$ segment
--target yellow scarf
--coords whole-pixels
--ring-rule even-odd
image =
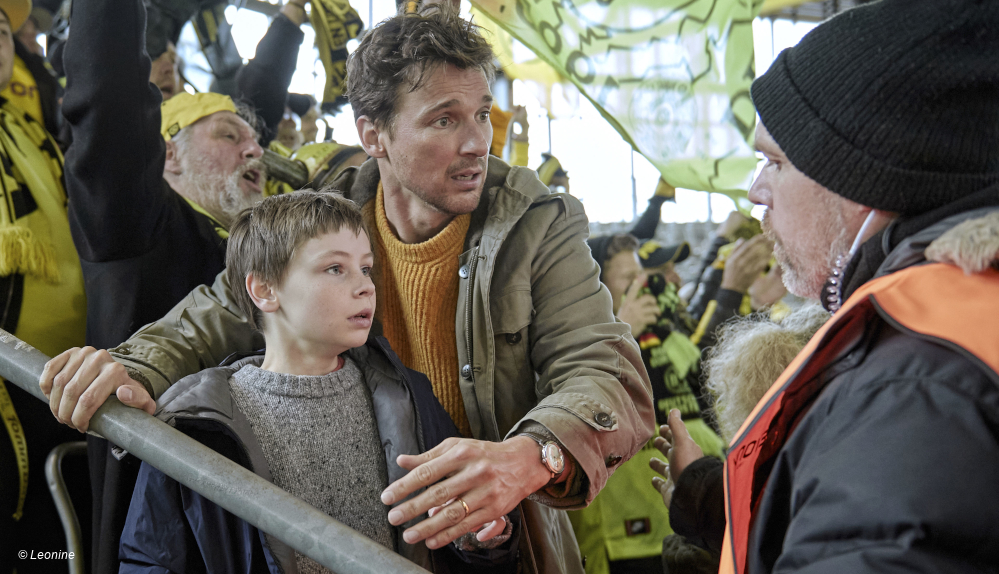
[[[21,276],[24,282],[15,279],[10,289],[21,289],[20,308],[7,308],[3,323],[15,323],[14,334],[51,357],[73,346],[83,346],[85,338],[86,303],[81,265],[70,232],[67,213],[67,199],[63,186],[63,156],[40,122],[0,97],[0,191],[4,199],[0,203],[0,277]],[[28,473],[26,440],[4,384],[0,381],[0,414],[15,451],[20,475],[19,501],[14,514],[15,521],[20,518],[27,488]],[[16,304],[16,298],[8,294],[8,301]]]

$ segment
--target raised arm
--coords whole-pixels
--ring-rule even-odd
[[[145,49],[145,10],[140,0],[80,0],[73,3],[73,31],[67,43],[64,58],[67,82],[63,113],[73,132],[73,144],[66,153],[66,190],[69,196],[69,216],[75,242],[81,258],[87,261],[103,261],[134,257],[147,251],[155,236],[156,225],[163,212],[164,198],[163,166],[166,150],[160,131],[160,92],[149,80],[150,61]]]
[[[258,44],[255,56],[238,73],[236,79],[238,92],[237,97],[253,106],[265,125],[261,130],[260,145],[265,146],[276,136],[278,124],[284,115],[289,86],[296,67],[298,53],[304,37],[300,27],[306,18],[305,8],[306,0],[290,0],[272,22],[267,32]]]
[[[134,257],[145,253],[155,238],[155,230],[167,198],[162,176],[165,156],[165,145],[160,133],[160,92],[149,80],[151,62],[145,51],[145,10],[140,0],[79,0],[72,5],[73,29],[64,52],[67,86],[63,104],[63,113],[72,130],[73,144],[66,153],[65,169],[71,227],[79,255],[83,260],[95,262]]]

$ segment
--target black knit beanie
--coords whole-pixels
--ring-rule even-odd
[[[752,83],[751,93],[762,122],[795,167],[826,188],[850,200],[869,207],[906,214],[922,214],[999,182],[999,0],[883,0],[844,12],[814,29],[797,46],[783,51],[765,74]]]

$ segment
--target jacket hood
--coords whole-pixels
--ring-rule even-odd
[[[989,268],[999,269],[999,207],[984,215],[961,222],[932,242],[925,251],[926,257],[929,261],[949,263],[958,266],[967,274],[979,273]]]
[[[869,280],[909,267],[932,261],[948,261],[967,271],[977,267],[972,260],[986,261],[986,266],[995,260],[995,247],[989,248],[988,232],[995,233],[995,220],[991,219],[972,225],[960,226],[966,222],[983,218],[999,210],[999,186],[995,186],[926,214],[901,217],[863,244],[857,254],[848,264],[843,277],[843,301]],[[926,250],[939,239],[944,239],[933,251]]]

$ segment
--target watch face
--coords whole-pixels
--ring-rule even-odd
[[[561,473],[564,469],[564,458],[560,448],[554,442],[548,442],[542,448],[542,454],[545,464],[549,469],[552,472],[557,475]]]

